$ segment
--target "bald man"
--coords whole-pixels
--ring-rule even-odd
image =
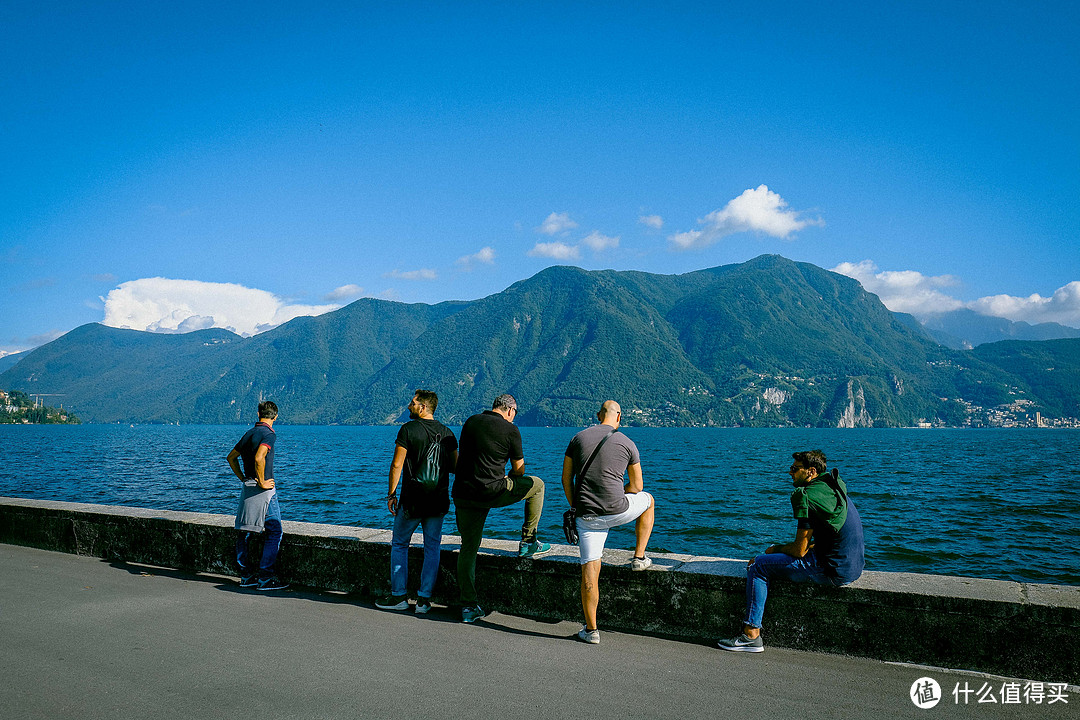
[[[575,510],[580,560],[582,570],[581,593],[585,622],[577,637],[586,643],[598,644],[601,639],[596,621],[599,596],[598,581],[603,550],[610,528],[636,521],[636,547],[631,566],[634,571],[646,570],[653,562],[644,553],[654,524],[654,498],[644,491],[639,453],[635,444],[618,429],[621,423],[621,407],[613,400],[606,400],[597,415],[600,424],[584,429],[575,435],[565,453],[562,476],[562,483],[567,500]],[[624,485],[624,474],[629,476]]]

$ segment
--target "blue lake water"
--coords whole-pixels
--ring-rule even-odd
[[[1037,582],[1080,585],[1080,560],[1075,550],[1080,539],[1080,490],[1074,480],[1080,430],[992,430],[625,428],[641,451],[645,486],[657,499],[656,522],[650,550],[744,558],[793,537],[787,470],[792,450],[821,448],[846,481],[864,519],[868,569],[936,573]],[[46,426],[0,425],[0,495],[229,514],[234,513],[239,486],[223,458],[246,428],[239,426]],[[384,501],[396,427],[292,426],[279,422],[274,469],[285,519],[383,528],[392,526]],[[560,483],[563,451],[577,428],[525,428],[521,428],[528,472],[541,476],[548,486],[540,536],[557,542],[561,536],[561,515],[566,506]],[[522,519],[521,505],[492,511],[485,534],[516,540]],[[609,547],[633,547],[633,525],[611,531]],[[444,527],[447,534],[457,534],[452,510]]]

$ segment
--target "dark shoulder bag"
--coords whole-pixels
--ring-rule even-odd
[[[602,439],[598,444],[574,479],[574,505],[576,505],[580,489],[581,481],[597,455],[600,449],[607,440],[614,433],[616,429],[612,428]],[[578,543],[578,534],[576,524],[576,508],[573,506],[563,514],[563,526],[564,534],[568,543],[575,545]]]

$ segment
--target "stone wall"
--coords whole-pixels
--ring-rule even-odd
[[[843,589],[778,582],[770,592],[763,630],[767,645],[996,673],[1031,680],[1080,684],[1080,588],[957,577],[867,571],[859,581]],[[231,563],[235,538],[232,516],[8,498],[0,498],[0,542],[202,573],[235,574]],[[703,643],[734,634],[744,611],[744,560],[667,554],[653,554],[654,566],[643,573],[629,571],[630,551],[608,550],[601,575],[600,624],[601,628],[670,636]],[[348,592],[365,602],[388,591],[390,532],[385,530],[286,521],[281,563],[282,575],[292,583],[318,589]],[[556,545],[552,553],[536,559],[518,559],[516,542],[485,540],[476,572],[481,604],[486,609],[550,620],[581,619],[577,548]],[[457,536],[445,536],[435,603],[455,604]],[[411,589],[417,586],[421,555],[417,534],[410,559]]]

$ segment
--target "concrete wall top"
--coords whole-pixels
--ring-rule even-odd
[[[941,598],[973,600],[1075,609],[1080,611],[1080,586],[1027,583],[980,578],[897,572],[865,571],[858,581],[845,587],[852,589]],[[233,527],[234,517],[230,515],[7,497],[0,496],[0,504],[73,512],[146,518],[156,518],[229,528]],[[651,553],[654,562],[647,572],[675,572],[737,578],[744,578],[747,560],[671,553]],[[286,534],[311,538],[351,538],[359,541],[390,544],[392,531],[385,529],[286,521],[282,524]],[[515,540],[484,539],[481,553],[516,557],[518,544]],[[579,556],[576,546],[552,544],[552,553],[536,560],[540,562],[563,562],[577,564]],[[629,565],[632,550],[604,549],[604,565]],[[444,535],[443,550],[453,550],[461,544],[458,536]]]

